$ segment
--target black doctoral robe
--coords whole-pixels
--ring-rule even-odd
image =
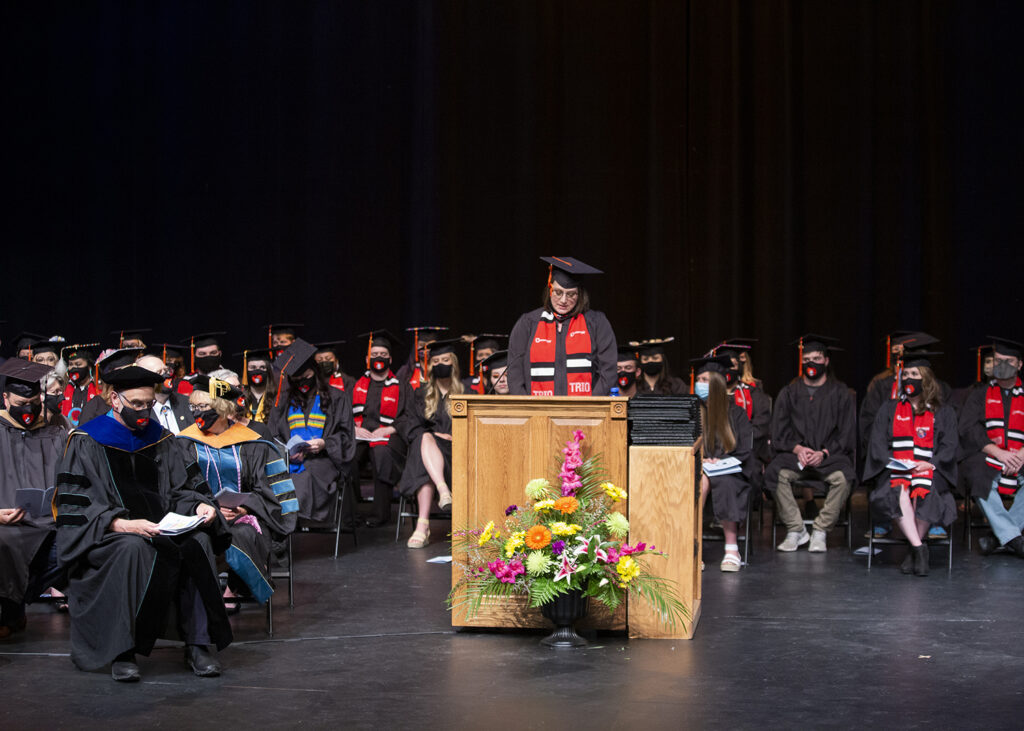
[[[53,485],[57,467],[68,433],[63,427],[46,425],[40,417],[31,430],[27,430],[8,416],[8,411],[0,411],[0,509],[17,507],[16,492],[19,488],[47,489]],[[56,527],[48,505],[46,514],[36,517],[26,514],[22,520],[12,525],[0,525],[0,598],[22,604],[33,598],[28,591],[30,579],[38,579],[46,568],[46,559]],[[36,591],[44,587],[31,587]]]
[[[337,493],[336,483],[342,470],[355,456],[354,424],[350,397],[333,387],[329,387],[320,392],[321,408],[326,418],[323,434],[325,449],[315,454],[307,454],[303,462],[304,470],[291,473],[299,503],[299,517],[318,523],[324,523],[330,520]],[[271,434],[284,445],[292,437],[288,421],[288,414],[291,402],[288,394],[282,393],[280,401],[271,411],[268,423]],[[312,396],[302,403],[303,412],[308,416],[314,401]]]
[[[728,456],[733,457],[741,462],[741,472],[709,477],[711,500],[715,518],[720,521],[741,521],[745,519],[750,490],[751,481],[756,471],[761,471],[753,450],[753,431],[745,410],[731,403],[728,413],[731,429],[736,441],[735,448],[727,453],[719,443],[712,453],[705,455],[706,458],[722,459]]]
[[[589,310],[584,316],[591,339],[592,383],[591,396],[608,396],[613,386],[617,386],[617,347],[614,332],[605,315],[599,311]],[[511,395],[531,395],[530,350],[544,308],[539,308],[521,316],[512,331],[509,342],[508,367],[506,373]],[[556,351],[554,380],[554,396],[568,395],[568,386],[566,364],[566,339],[568,331],[568,320],[556,335]]]
[[[933,457],[928,461],[935,466],[930,492],[927,496],[918,499],[915,511],[917,517],[933,525],[939,524],[948,527],[956,520],[957,512],[955,501],[950,491],[957,483],[957,470],[956,459],[958,443],[957,422],[954,410],[949,406],[944,404],[935,412],[933,446]],[[864,481],[874,480],[876,486],[870,494],[870,504],[878,517],[885,520],[897,520],[902,513],[899,503],[899,491],[891,486],[891,472],[886,468],[893,455],[892,443],[893,422],[899,401],[890,399],[882,404],[872,425],[868,442],[863,473]]]
[[[110,531],[114,518],[160,520],[169,512],[193,516],[201,503],[216,505],[195,464],[186,465],[173,435],[152,419],[142,432],[134,433],[109,416],[101,416],[71,433],[57,473],[57,562],[68,571],[72,661],[82,670],[99,669],[129,649],[148,656],[157,638],[175,636],[167,621],[171,607],[177,603],[181,622],[190,621],[182,613],[199,603],[210,640],[221,650],[233,639],[219,588],[214,554],[225,551],[231,536],[219,512],[213,523],[180,536],[144,536]]]
[[[856,450],[856,419],[855,396],[844,383],[829,376],[811,397],[802,379],[796,379],[782,389],[774,403],[771,432],[774,456],[765,474],[766,487],[773,491],[777,488],[779,471],[784,468],[800,473],[805,479],[822,479],[832,472],[841,471],[848,482],[855,478],[854,462]],[[799,444],[814,450],[827,450],[828,454],[820,465],[802,470],[792,449]]]

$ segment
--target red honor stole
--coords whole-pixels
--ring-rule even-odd
[[[991,381],[986,393],[985,412],[985,423],[988,437],[992,443],[1005,450],[1016,451],[1024,444],[1024,389],[1019,375],[1011,392],[1010,413],[1008,421],[1005,417],[1001,390],[995,380]],[[999,472],[997,490],[1002,495],[1014,495],[1018,489],[1017,473],[1010,475],[1002,474],[1003,463],[986,454],[986,464]]]
[[[904,460],[929,461],[933,458],[934,438],[934,411],[928,410],[919,415],[914,414],[913,408],[908,400],[904,399],[897,404],[892,428],[892,446],[894,458]],[[911,489],[910,498],[925,497],[930,493],[933,477],[933,471],[929,470],[925,472],[914,474],[910,471],[892,471],[891,476],[891,487],[896,488],[904,488]]]
[[[400,390],[398,380],[389,369],[381,394],[380,413],[380,421],[382,426],[392,426],[397,415]],[[364,410],[370,382],[369,371],[368,371],[355,383],[352,398],[355,426],[362,427]],[[369,442],[371,447],[375,447],[388,444],[388,439]]]
[[[566,337],[566,350],[567,392],[569,396],[590,396],[592,392],[592,343],[584,315],[580,314],[574,317],[568,323],[568,329]],[[531,394],[537,396],[554,395],[554,380],[556,353],[557,326],[553,314],[543,311],[537,326],[530,349],[530,366]]]
[[[78,425],[80,419],[82,408],[81,406],[73,406],[73,396],[77,387],[72,384],[68,384],[65,389],[64,396],[61,406],[62,413],[69,421],[73,427]],[[95,386],[95,382],[91,380],[86,390],[86,395],[84,403],[88,403],[91,399],[99,395],[99,391]]]
[[[420,387],[425,379],[422,369],[418,361],[413,368],[413,373],[409,380],[410,385],[414,390]]]
[[[340,375],[332,375],[329,381],[329,385],[343,392],[346,390],[345,385],[343,379]],[[364,395],[364,401],[365,399],[365,393]]]
[[[477,394],[484,395],[485,391],[483,379],[480,375],[472,377],[471,382],[470,391]]]
[[[744,409],[747,415],[749,420],[752,420],[753,405],[752,390],[749,385],[741,382],[736,387],[734,391],[734,400],[736,405]]]

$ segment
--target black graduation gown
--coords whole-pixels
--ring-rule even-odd
[[[736,444],[733,450],[727,453],[720,444],[716,444],[716,450],[706,457],[720,459],[730,456],[740,460],[743,471],[736,473],[709,477],[711,499],[715,518],[720,521],[741,521],[745,519],[751,483],[755,470],[760,471],[753,449],[753,430],[745,410],[730,402],[729,417],[730,426],[736,439]]]
[[[605,315],[598,311],[590,310],[583,314],[591,337],[592,351],[590,356],[592,363],[592,396],[608,396],[613,386],[617,386],[617,347],[614,332]],[[539,308],[521,316],[512,331],[509,342],[508,368],[506,372],[511,395],[530,395],[530,348],[544,309]],[[565,344],[568,328],[564,327],[557,333],[556,352],[561,355],[556,358],[554,379],[554,396],[568,395],[565,356]]]
[[[452,420],[448,410],[448,394],[442,395],[433,418],[427,418],[425,414],[425,386],[415,391],[413,411],[403,423],[405,430],[405,438],[409,446],[405,467],[398,485],[399,492],[408,497],[413,496],[419,488],[432,482],[421,456],[421,443],[425,433],[439,433],[451,435],[452,429]],[[452,441],[436,437],[435,441],[444,459],[444,478],[450,487],[451,480]]]
[[[53,485],[57,466],[68,432],[60,426],[42,425],[28,431],[9,418],[7,411],[0,411],[0,508],[16,508],[16,491],[20,488],[47,489]],[[48,510],[44,516],[34,517],[27,514],[19,523],[12,525],[0,525],[0,598],[19,603],[32,598],[27,592],[31,578],[42,578],[38,574],[45,570],[46,553],[56,529],[52,515]]]
[[[957,482],[957,470],[956,459],[958,440],[956,415],[952,407],[943,404],[935,413],[932,462],[936,467],[929,495],[917,500],[915,512],[917,517],[933,525],[949,526],[956,520],[957,512],[955,501],[950,491]],[[898,401],[890,399],[882,404],[871,427],[863,472],[863,481],[874,480],[876,485],[869,496],[872,509],[879,518],[886,520],[897,520],[902,514],[899,504],[899,491],[891,486],[891,473],[886,467],[892,456],[892,433],[895,414]]]
[[[110,411],[110,406],[101,396],[97,396],[87,402],[82,409],[78,425],[80,427],[89,421],[97,417]]]
[[[963,496],[970,496],[981,498],[988,496],[993,480],[1000,474],[987,464],[982,448],[991,443],[985,424],[985,403],[990,382],[985,382],[970,389],[959,417],[959,437],[958,460],[959,476],[957,493]],[[1008,421],[1009,414],[1004,408],[1004,420]]]
[[[892,393],[894,374],[891,368],[876,375],[869,384],[859,412],[859,455],[862,462],[866,458],[869,440],[873,427],[875,418],[884,403],[892,400]],[[942,404],[949,404],[952,397],[952,390],[946,382],[939,381]]]
[[[324,523],[330,520],[337,492],[336,482],[344,466],[353,459],[355,452],[354,425],[351,402],[346,394],[331,386],[321,393],[321,409],[327,417],[322,437],[326,444],[325,449],[319,453],[307,455],[303,462],[305,470],[291,474],[299,502],[299,517],[318,523]],[[282,443],[287,443],[290,438],[290,430],[287,419],[290,401],[286,394],[282,394],[280,402],[271,410],[268,425],[273,436]],[[314,401],[311,397],[304,407],[307,414]]]
[[[161,536],[150,538],[108,530],[114,518],[160,520],[168,511],[193,516],[199,503],[214,504],[195,464],[186,465],[173,435],[151,419],[149,426],[138,435],[105,415],[71,433],[57,470],[57,555],[59,564],[68,570],[72,660],[82,670],[99,669],[129,649],[148,656],[157,638],[169,636],[167,622],[169,611],[187,585],[194,587],[204,607],[210,639],[221,650],[233,639],[219,588],[214,554],[222,552],[230,545],[230,534],[219,514],[212,524],[175,537]]]
[[[767,489],[774,491],[777,487],[779,471],[784,468],[800,473],[798,460],[792,449],[798,444],[817,450],[826,449],[829,454],[818,467],[806,468],[801,475],[809,479],[822,479],[833,471],[841,471],[849,482],[855,478],[854,462],[856,450],[856,419],[855,396],[844,383],[829,376],[811,399],[801,378],[796,379],[782,389],[775,401],[772,419],[772,448],[775,454],[766,472],[765,479]]]
[[[680,378],[673,376],[666,376],[662,374],[653,387],[649,387],[641,371],[637,376],[636,385],[637,395],[685,395],[689,393],[689,386]]]
[[[206,435],[194,426],[176,437],[186,463],[203,463],[198,454],[205,444],[215,449],[234,447],[239,459],[239,492],[246,494],[241,506],[259,523],[259,530],[242,518],[233,519],[228,525],[232,536],[231,546],[227,549],[226,558],[233,571],[247,586],[251,594],[261,602],[268,600],[273,591],[269,562],[272,541],[284,538],[295,530],[298,506],[293,483],[288,470],[288,462],[275,444],[261,439],[253,429],[236,424],[220,435]]]

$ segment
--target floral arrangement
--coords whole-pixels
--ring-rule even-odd
[[[453,531],[453,558],[464,573],[448,597],[449,608],[464,608],[468,617],[476,615],[484,596],[528,595],[531,607],[539,607],[554,600],[558,595],[577,590],[615,611],[628,592],[638,595],[650,604],[669,627],[688,615],[670,582],[649,573],[645,558],[666,555],[643,542],[628,544],[629,520],[612,506],[628,497],[625,491],[608,481],[597,457],[583,458],[581,445],[586,435],[577,429],[562,451],[564,456],[556,488],[547,479],[533,479],[525,486],[526,505],[508,505],[502,529],[492,521],[482,528]]]

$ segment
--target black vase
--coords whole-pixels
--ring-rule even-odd
[[[569,649],[586,646],[588,641],[577,634],[574,628],[574,623],[587,615],[589,606],[589,597],[585,597],[582,590],[572,590],[564,594],[560,594],[552,601],[541,605],[542,614],[554,623],[555,629],[551,635],[541,640],[541,644],[557,649]]]

